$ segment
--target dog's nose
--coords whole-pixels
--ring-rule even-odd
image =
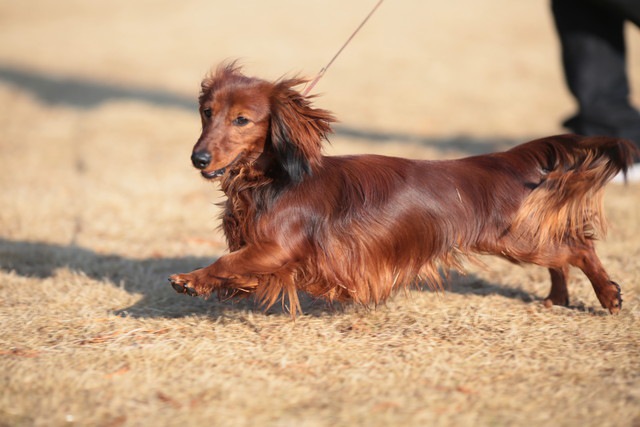
[[[191,161],[195,168],[202,170],[206,168],[210,164],[211,160],[211,156],[208,152],[204,151],[200,151],[198,152],[194,152],[191,157]]]

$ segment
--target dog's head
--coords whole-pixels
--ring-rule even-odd
[[[307,81],[297,78],[271,82],[245,76],[234,63],[220,66],[210,77],[204,79],[199,100],[199,107],[202,123],[202,133],[193,150],[191,161],[206,179],[215,179],[234,169],[249,166],[285,177],[293,182],[300,182],[316,168],[321,160],[321,144],[331,130],[330,124],[335,120],[328,111],[312,108],[309,98],[303,96],[293,88]]]

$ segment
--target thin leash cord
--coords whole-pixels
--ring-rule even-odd
[[[342,52],[360,30],[383,2],[385,0],[379,0],[369,13],[365,18],[350,36],[329,62],[320,71],[316,76],[307,86],[304,90],[302,94],[303,96],[307,96],[308,94],[323,76],[336,59]]]

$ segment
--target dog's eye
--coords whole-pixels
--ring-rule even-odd
[[[250,120],[243,116],[238,116],[237,118],[233,120],[233,124],[236,126],[244,126],[248,124]]]
[[[211,118],[212,114],[212,110],[209,108],[205,109],[203,111],[204,116],[208,118]]]

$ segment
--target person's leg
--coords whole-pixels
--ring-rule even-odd
[[[636,26],[640,27],[640,2],[637,0],[585,0],[607,9],[613,12],[616,12],[622,16],[627,20],[633,22]]]
[[[602,0],[552,0],[552,8],[562,48],[562,57],[567,85],[578,102],[579,112],[564,124],[574,132],[586,135],[606,135],[627,138],[640,145],[640,113],[630,104],[629,97],[630,90],[626,72],[626,64],[623,15],[603,5],[618,2],[623,5],[627,0],[606,1]],[[630,4],[631,8],[638,9],[634,4]]]

